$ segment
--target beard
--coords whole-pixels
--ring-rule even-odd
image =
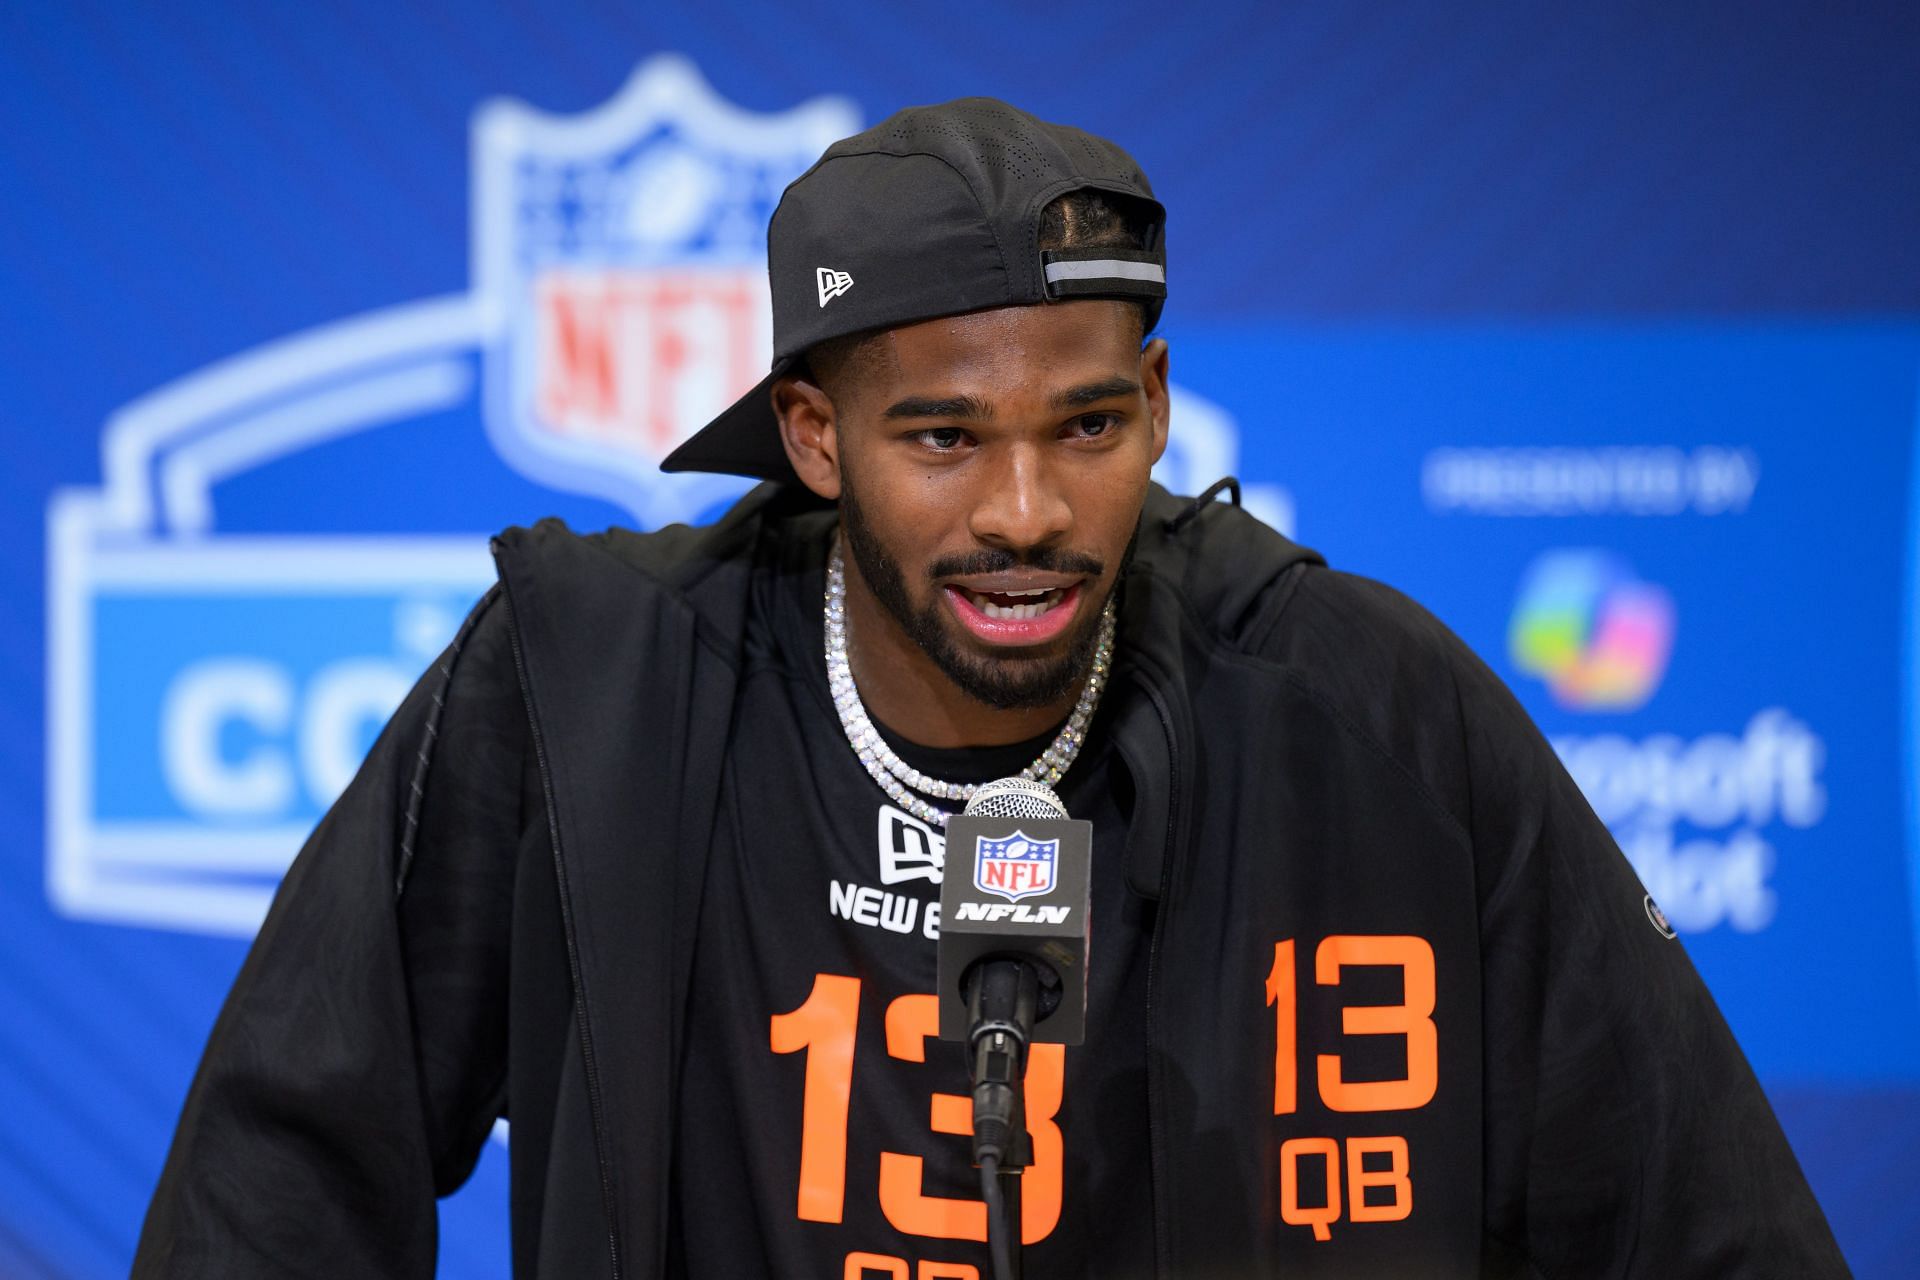
[[[997,710],[1034,709],[1056,704],[1079,688],[1090,671],[1097,646],[1102,601],[1081,600],[1082,612],[1056,652],[1036,655],[984,655],[964,649],[952,631],[958,624],[946,618],[939,596],[916,608],[907,589],[901,565],[871,530],[843,468],[840,505],[842,534],[865,583],[886,612],[963,693]],[[1000,549],[983,549],[966,556],[944,558],[928,567],[927,578],[1003,572],[1016,566],[1097,579],[1105,564],[1095,557],[1040,546],[1021,553]],[[1137,534],[1128,544],[1114,590],[1133,554]]]

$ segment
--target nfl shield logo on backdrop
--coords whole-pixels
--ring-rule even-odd
[[[612,101],[578,116],[555,116],[514,101],[482,108],[475,121],[475,284],[487,310],[485,418],[495,448],[517,469],[543,484],[618,501],[645,527],[693,517],[746,487],[731,478],[662,475],[658,462],[765,374],[771,359],[770,303],[766,279],[765,228],[785,186],[809,167],[830,143],[859,129],[858,112],[847,99],[819,98],[778,114],[751,113],[720,98],[686,58],[664,54],[641,65]]]
[[[1060,840],[1038,841],[1017,832],[1000,840],[982,836],[977,838],[974,877],[974,888],[1015,902],[1025,897],[1043,895],[1053,890]]]

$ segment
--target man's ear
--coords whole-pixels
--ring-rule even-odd
[[[821,498],[835,502],[841,494],[836,409],[826,393],[806,375],[791,374],[775,381],[769,394],[788,460],[803,484]]]
[[[1152,461],[1157,463],[1164,452],[1168,438],[1170,413],[1169,372],[1169,350],[1165,339],[1155,338],[1143,348],[1140,360],[1140,382],[1147,398],[1152,432]]]

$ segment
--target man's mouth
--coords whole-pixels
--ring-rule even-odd
[[[994,645],[1019,646],[1043,643],[1062,632],[1076,614],[1082,592],[1080,582],[1063,586],[991,591],[980,590],[949,584],[943,591],[959,622],[978,638]]]
[[[1065,596],[1067,588],[995,592],[976,592],[959,588],[969,602],[990,618],[1022,619],[1038,617],[1055,607]]]

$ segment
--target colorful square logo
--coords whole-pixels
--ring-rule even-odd
[[[1604,550],[1552,550],[1536,558],[1525,575],[1509,629],[1509,652],[1519,671],[1542,678],[1556,702],[1569,710],[1627,712],[1644,706],[1660,685],[1671,657],[1675,631],[1675,608],[1665,588],[1639,580],[1625,560]]]

